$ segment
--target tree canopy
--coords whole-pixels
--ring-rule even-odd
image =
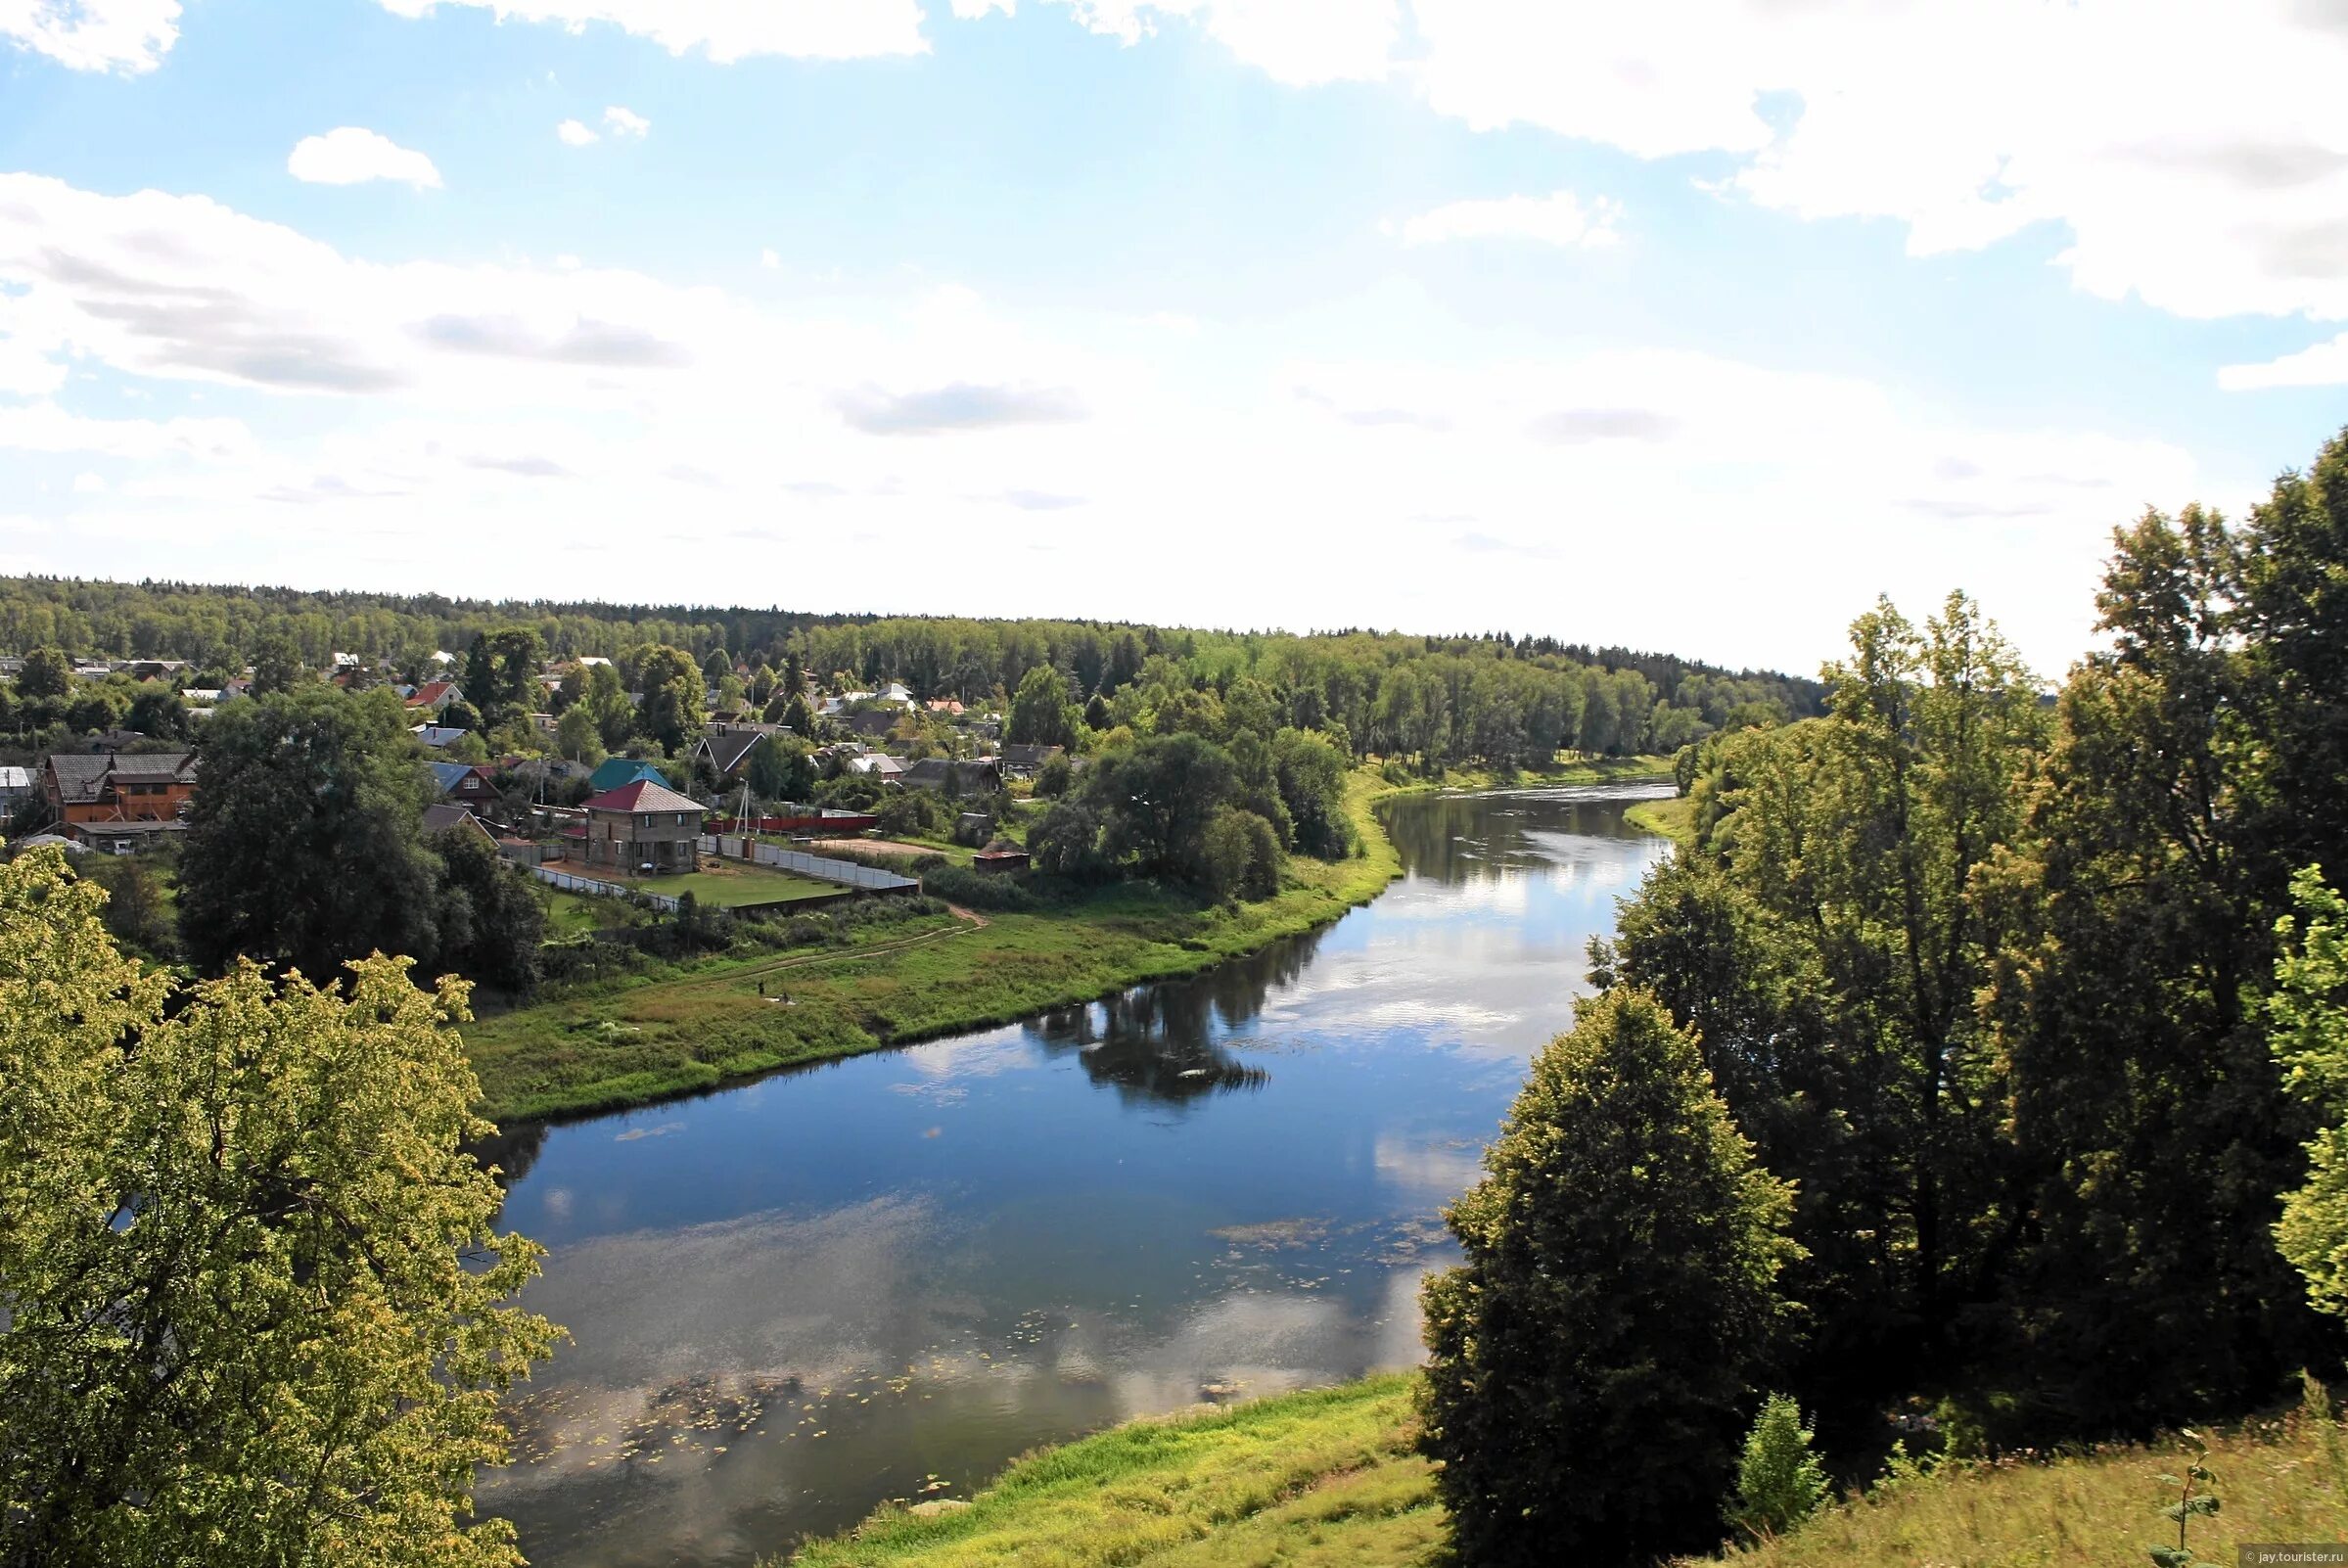
[[[474,1468],[507,1457],[496,1398],[554,1343],[554,1329],[511,1301],[539,1268],[540,1248],[493,1229],[500,1193],[462,1144],[490,1130],[467,1110],[480,1091],[451,1026],[465,1018],[462,984],[420,992],[395,958],[355,965],[347,996],[299,981],[278,987],[249,963],[172,1002],[164,977],[121,955],[99,921],[102,893],[47,849],[0,865],[0,1078],[11,1107],[0,1137],[0,1562],[61,1568],[191,1562],[258,1568],[291,1562],[475,1568],[520,1563],[510,1525],[467,1522]]]

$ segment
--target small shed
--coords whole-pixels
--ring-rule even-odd
[[[974,855],[973,867],[983,873],[1009,873],[1029,870],[1031,862],[1029,853],[1014,842],[1003,838],[998,838],[990,842]]]

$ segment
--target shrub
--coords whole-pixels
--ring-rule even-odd
[[[977,872],[971,868],[946,864],[928,871],[922,879],[925,893],[935,898],[973,908],[1000,911],[1024,911],[1036,908],[1040,900],[1015,877]]]
[[[1812,1447],[1814,1431],[1803,1423],[1798,1403],[1787,1395],[1772,1394],[1765,1402],[1745,1441],[1729,1513],[1734,1522],[1759,1539],[1782,1535],[1811,1516],[1829,1494],[1829,1482]]]

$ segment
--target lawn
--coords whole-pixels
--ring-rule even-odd
[[[620,879],[601,869],[580,873],[618,882],[633,891],[674,898],[690,891],[702,906],[726,908],[785,902],[836,895],[844,891],[840,886],[761,866],[705,860],[702,869],[691,873]]]

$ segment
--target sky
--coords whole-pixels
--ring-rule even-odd
[[[2092,644],[2095,578],[2113,527],[2197,499],[2237,515],[2348,421],[2348,8],[2320,1],[1699,0],[1665,6],[1549,0],[0,0],[0,572],[834,611],[1088,617],[1242,627],[1505,630],[1810,672],[1880,593],[1919,618],[1962,587],[2050,677]]]

